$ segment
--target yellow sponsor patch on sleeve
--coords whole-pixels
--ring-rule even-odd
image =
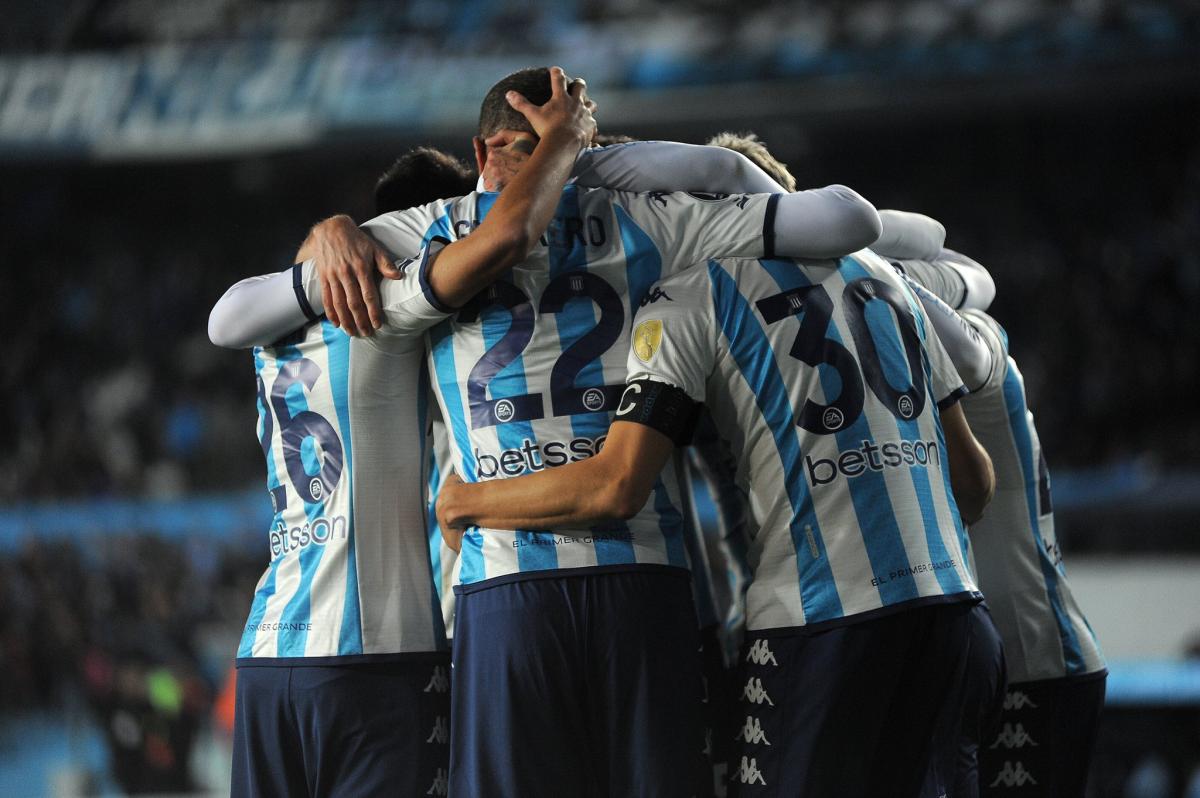
[[[661,345],[663,332],[663,321],[656,319],[651,319],[638,324],[633,333],[633,349],[639,360],[648,363],[656,353]]]

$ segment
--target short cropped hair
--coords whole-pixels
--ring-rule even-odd
[[[711,138],[706,144],[733,150],[747,157],[789,192],[795,191],[797,186],[796,179],[784,164],[771,155],[765,144],[759,140],[756,134],[749,132],[739,134],[731,132],[722,132]]]
[[[417,147],[401,155],[378,179],[374,192],[376,213],[381,214],[426,204],[438,199],[461,196],[469,193],[475,188],[476,176],[473,170],[462,160],[452,155],[431,147]]]
[[[540,106],[548,102],[552,94],[549,69],[545,67],[523,69],[508,75],[495,84],[485,95],[480,111],[478,135],[485,139],[502,129],[519,130],[534,133],[533,128],[524,116],[510,106],[505,96],[508,91],[517,91],[528,99],[532,104]]]

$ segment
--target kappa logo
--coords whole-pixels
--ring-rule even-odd
[[[765,786],[766,782],[757,766],[756,759],[742,756],[738,775],[741,784],[759,784]]]
[[[749,649],[746,660],[756,665],[760,665],[770,664],[773,666],[779,666],[773,653],[769,647],[768,640],[764,638],[759,638]]]
[[[1038,705],[1031,700],[1028,695],[1020,691],[1011,691],[1006,693],[1003,709],[1005,711],[1012,711],[1027,708],[1037,709]]]
[[[434,693],[443,694],[447,692],[449,688],[449,678],[444,666],[435,666],[428,684],[424,687],[423,692],[428,693],[432,692]]]
[[[760,706],[764,701],[770,706],[774,706],[773,702],[764,688],[760,678],[750,677],[743,690],[742,698],[747,701]]]
[[[763,732],[759,718],[747,716],[743,726],[734,739],[740,739],[750,744],[761,744],[769,746],[772,745]]]
[[[995,779],[989,786],[994,788],[998,786],[1011,787],[1019,787],[1027,785],[1037,785],[1037,781],[1033,777],[1024,767],[1022,762],[1018,761],[1014,764],[1006,760],[1003,767]]]
[[[448,775],[446,770],[442,768],[438,768],[434,779],[430,787],[424,794],[438,796],[446,796],[448,792]]]
[[[667,301],[674,301],[669,295],[658,286],[654,286],[650,292],[640,300],[639,307],[644,307],[663,299]]]
[[[991,750],[1001,746],[1007,749],[1021,748],[1027,745],[1037,747],[1038,743],[1028,734],[1021,723],[1011,724],[1005,723],[995,742],[990,746]]]
[[[429,736],[425,743],[447,744],[449,739],[447,719],[443,716],[436,717],[434,725]]]

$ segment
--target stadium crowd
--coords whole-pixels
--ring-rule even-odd
[[[379,0],[282,0],[266,3],[232,0],[163,3],[144,0],[82,0],[65,16],[46,4],[26,0],[8,4],[0,45],[5,52],[103,50],[151,45],[231,41],[373,39],[418,54],[470,52],[479,55],[545,55],[547,43],[570,42],[573,47],[622,56],[614,84],[636,86],[724,82],[766,76],[807,76],[865,70],[926,75],[1003,72],[1047,65],[1104,64],[1133,58],[1155,60],[1180,51],[1195,37],[1200,20],[1195,4],[1177,1],[1081,0],[1069,4],[1040,0],[975,1],[939,0],[800,2],[769,0],[734,4],[700,0],[587,0],[539,5],[525,2],[383,2]]]

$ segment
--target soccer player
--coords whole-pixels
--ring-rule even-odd
[[[660,482],[651,501],[629,523],[549,534],[497,529],[473,530],[463,548],[455,652],[452,788],[467,794],[570,794],[689,795],[693,786],[678,783],[695,755],[695,623],[679,531],[681,520],[671,479]],[[874,209],[844,188],[782,196],[630,195],[568,187],[539,261],[528,262],[430,334],[435,388],[456,442],[456,468],[473,480],[513,475],[586,456],[600,447],[621,385],[630,316],[654,279],[710,253],[765,253],[771,244],[788,253],[837,254],[873,241],[879,230]],[[507,89],[521,85],[526,96],[545,89],[545,71],[521,72],[498,84],[485,100],[476,153],[487,188],[502,188],[521,167],[537,138],[503,101]],[[430,211],[426,219],[431,232],[465,236],[495,201],[485,192]],[[397,226],[394,217],[384,217],[378,227]]]
[[[226,345],[255,329],[229,331],[239,299],[272,302],[274,283],[295,281],[293,300],[308,312],[308,322],[285,339],[255,351],[260,432],[275,515],[270,532],[271,564],[259,582],[239,650],[233,784],[233,795],[445,795],[447,790],[449,662],[431,575],[422,484],[425,429],[423,392],[413,386],[425,350],[419,333],[446,316],[441,301],[461,302],[523,259],[547,226],[577,153],[590,139],[595,127],[586,104],[559,79],[545,105],[525,108],[540,140],[527,165],[472,236],[452,242],[431,239],[410,265],[414,275],[382,286],[384,324],[372,338],[352,338],[321,318],[311,263],[299,264],[287,274],[238,286],[215,309],[209,325],[216,343]]]
[[[639,309],[628,366],[628,383],[603,450],[585,461],[505,482],[452,483],[443,488],[438,507],[444,530],[471,524],[538,529],[584,524],[636,514],[676,442],[684,440],[697,405],[705,402],[739,458],[739,480],[748,485],[759,528],[749,556],[755,572],[747,597],[746,679],[756,689],[739,734],[741,757],[732,793],[746,795],[917,795],[947,686],[960,678],[969,607],[980,598],[964,561],[963,518],[975,520],[991,495],[991,467],[955,403],[965,391],[920,306],[888,263],[866,252],[830,262],[731,259],[706,261],[659,283],[653,293],[660,299]]]
[[[961,746],[981,746],[981,762],[973,784],[959,785],[952,795],[1082,796],[1105,692],[1106,668],[1097,641],[1070,590],[1055,532],[1049,476],[1019,367],[1009,354],[1007,334],[993,318],[978,310],[931,312],[956,364],[975,386],[961,406],[981,444],[990,453],[996,473],[996,495],[982,517],[969,527],[977,576],[1005,650],[1009,682],[993,737],[983,737],[977,727],[966,727]],[[922,283],[929,269],[914,270],[902,262],[905,272]],[[931,288],[935,291],[944,287],[943,278],[933,277]],[[966,324],[967,332],[953,328]]]

